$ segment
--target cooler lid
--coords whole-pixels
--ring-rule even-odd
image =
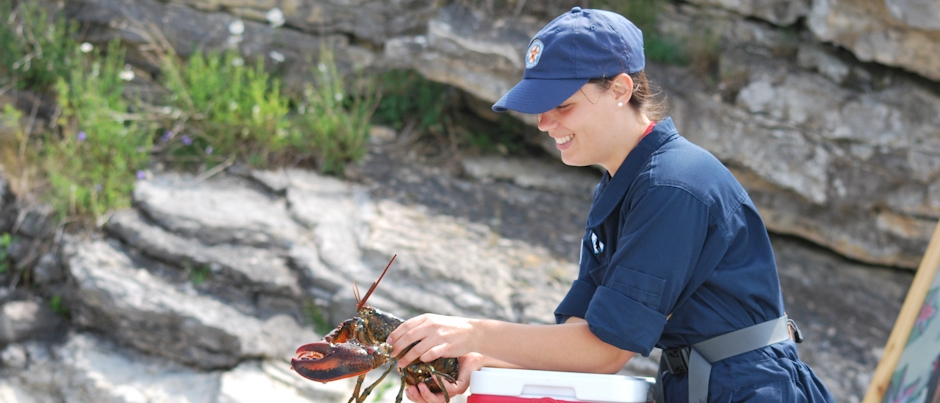
[[[483,368],[472,373],[469,388],[471,394],[499,395],[526,398],[550,397],[556,399],[571,401],[609,402],[627,403],[646,402],[650,383],[648,378],[618,375],[547,371],[494,368]]]

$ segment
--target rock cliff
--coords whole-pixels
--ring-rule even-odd
[[[298,344],[320,339],[312,318],[318,315],[333,325],[352,315],[352,284],[371,284],[392,254],[400,256],[372,300],[373,304],[402,316],[426,312],[497,318],[528,323],[547,323],[575,273],[576,248],[596,171],[565,167],[550,157],[534,160],[464,159],[457,168],[416,163],[392,144],[376,142],[357,181],[342,181],[303,171],[254,171],[234,168],[208,179],[165,171],[137,184],[133,209],[114,213],[98,234],[61,235],[45,206],[21,205],[3,185],[0,224],[18,236],[9,253],[14,262],[32,265],[32,289],[11,286],[0,290],[0,402],[245,402],[256,401],[339,402],[348,399],[351,382],[320,384],[303,380],[290,371],[286,361]],[[694,0],[670,3],[658,20],[658,30],[677,37],[713,39],[700,63],[684,67],[650,64],[649,74],[665,91],[682,134],[718,155],[746,185],[772,232],[789,313],[799,320],[808,339],[799,350],[842,402],[858,402],[864,393],[910,281],[940,214],[939,58],[940,10],[929,0]],[[407,68],[462,90],[480,117],[489,118],[488,106],[521,77],[521,56],[529,38],[543,23],[577,2],[516,1],[494,6],[492,2],[409,0],[387,1],[227,0],[69,0],[63,3],[68,16],[86,25],[85,38],[98,44],[122,36],[135,69],[153,71],[136,47],[144,43],[141,27],[156,25],[180,54],[237,45],[244,54],[265,56],[293,88],[309,79],[310,61],[324,42],[334,45],[344,70]],[[633,359],[623,373],[651,375],[658,357]],[[228,27],[237,20],[244,24],[244,32],[233,36]],[[54,239],[54,250],[38,247],[41,239]]]
[[[936,25],[940,9],[928,0],[803,0],[797,1],[697,0],[673,3],[658,15],[658,30],[686,42],[701,44],[699,63],[685,68],[652,64],[646,69],[667,95],[681,133],[716,154],[749,188],[773,231],[802,237],[858,261],[915,269],[940,214],[940,138],[937,133],[940,103],[940,29]],[[134,44],[143,44],[137,23],[156,24],[182,56],[198,47],[211,50],[233,45],[249,56],[283,55],[283,62],[271,61],[285,76],[289,89],[309,79],[310,59],[324,42],[335,46],[342,66],[380,71],[392,68],[413,68],[430,80],[449,84],[469,94],[480,116],[493,118],[487,107],[520,79],[523,53],[529,39],[547,20],[579,2],[518,1],[494,11],[492,2],[409,0],[388,2],[271,0],[181,1],[69,0],[65,5],[68,15],[90,26],[89,37],[101,42],[118,34],[127,41],[133,59]],[[246,28],[238,35],[232,35],[227,27],[238,19]],[[282,19],[268,21],[273,8]],[[533,116],[518,116],[531,124]]]

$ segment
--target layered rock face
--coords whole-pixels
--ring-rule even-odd
[[[338,402],[347,401],[353,382],[321,384],[300,379],[286,364],[295,347],[323,336],[311,325],[314,310],[331,325],[354,315],[352,284],[369,285],[394,253],[400,256],[370,303],[402,316],[425,312],[494,318],[527,323],[552,323],[551,312],[576,274],[575,257],[560,257],[556,250],[508,236],[499,223],[556,218],[560,243],[577,243],[581,229],[565,220],[587,211],[596,174],[525,162],[466,159],[460,179],[432,169],[399,167],[376,184],[400,190],[400,197],[377,197],[385,191],[300,171],[231,171],[208,180],[166,172],[138,184],[133,209],[114,213],[101,233],[87,236],[58,236],[45,206],[29,206],[10,213],[11,197],[3,186],[0,225],[21,237],[9,252],[16,262],[34,262],[31,279],[46,300],[60,296],[59,315],[29,292],[0,290],[0,402]],[[789,238],[774,238],[788,310],[808,336],[799,351],[842,402],[860,402],[911,279],[907,269],[916,268],[940,213],[939,79],[937,7],[931,0],[693,0],[669,6],[659,17],[659,30],[704,47],[700,62],[684,67],[649,64],[648,73],[663,89],[682,134],[719,156],[745,184],[772,232],[813,242],[838,256]],[[521,78],[522,54],[530,37],[551,18],[578,2],[516,1],[494,10],[492,1],[125,0],[67,0],[66,15],[87,25],[86,38],[98,44],[121,35],[135,67],[153,72],[139,48],[155,26],[184,57],[196,47],[208,50],[235,46],[248,56],[262,56],[296,89],[309,80],[320,46],[331,44],[344,71],[409,68],[466,92],[468,103],[480,116],[492,118],[487,107]],[[465,195],[476,204],[500,203],[504,216],[488,217],[490,226],[446,212],[459,202],[414,196],[436,191]],[[651,376],[658,356],[633,359],[624,373]],[[552,215],[531,214],[548,195],[562,196],[571,203],[546,207]],[[36,256],[32,240],[55,239],[59,248]],[[478,187],[496,181],[513,183],[485,193]],[[394,399],[393,389],[379,401]],[[239,20],[244,29],[230,29]]]
[[[346,182],[305,171],[232,171],[207,179],[167,172],[138,183],[132,209],[114,213],[100,234],[63,236],[58,247],[40,257],[31,291],[0,289],[0,396],[7,403],[62,402],[254,402],[275,399],[284,402],[327,403],[348,401],[356,378],[322,384],[304,379],[290,369],[289,359],[299,345],[319,340],[330,327],[354,315],[354,284],[367,285],[375,281],[392,255],[399,255],[368,303],[404,318],[426,312],[540,324],[553,323],[553,311],[577,274],[576,256],[564,259],[539,240],[557,234],[569,252],[574,251],[597,172],[573,169],[551,159],[539,161],[468,158],[462,162],[469,177],[457,178],[440,169],[386,159],[381,152],[370,154],[364,184]],[[858,402],[864,393],[911,279],[908,272],[859,265],[786,238],[773,238],[788,314],[797,319],[807,339],[798,350],[840,401]],[[621,373],[653,377],[660,356],[657,350],[648,357],[634,357]],[[24,225],[40,234],[49,223],[47,210],[32,206],[22,211]],[[398,381],[387,380],[377,401],[393,402]],[[573,346],[561,346],[546,354],[572,354]],[[541,220],[543,225],[516,225],[518,219]],[[523,234],[508,226],[525,227],[543,233]],[[489,206],[484,216],[471,221],[481,205]],[[16,245],[30,245],[34,240],[22,235]],[[314,329],[316,321],[326,322],[326,328]],[[381,371],[368,376],[370,383]]]
[[[402,317],[421,311],[530,323],[553,323],[552,310],[576,275],[576,264],[554,257],[544,248],[497,236],[487,226],[390,201],[372,200],[365,187],[303,171],[256,172],[201,181],[187,175],[165,174],[139,184],[133,197],[138,208],[114,213],[102,234],[86,237],[64,236],[59,249],[46,257],[60,274],[35,284],[62,297],[70,323],[33,297],[0,304],[0,363],[0,396],[7,402],[112,402],[153,401],[163,402],[266,401],[273,395],[290,402],[338,402],[348,400],[356,377],[324,385],[301,378],[289,368],[295,348],[323,337],[312,326],[316,316],[333,326],[355,315],[354,284],[368,285],[376,280],[390,257],[398,255],[393,268],[367,302]],[[383,401],[394,401],[395,393],[388,392]]]
[[[915,269],[940,214],[940,138],[937,134],[939,99],[936,80],[940,80],[940,8],[929,0],[696,0],[669,7],[658,16],[659,30],[698,47],[706,66],[682,68],[649,64],[648,73],[663,88],[682,134],[711,151],[732,168],[749,189],[773,232],[800,236],[858,261]],[[492,2],[443,2],[424,0],[372,2],[242,0],[238,1],[73,0],[66,3],[68,15],[91,26],[92,38],[102,40],[120,34],[131,44],[144,42],[141,28],[153,22],[182,56],[198,47],[211,50],[235,45],[248,55],[265,57],[284,74],[290,89],[309,79],[311,62],[323,43],[333,46],[344,69],[386,70],[392,68],[412,68],[429,78],[465,90],[480,116],[493,118],[487,107],[521,78],[523,51],[529,39],[546,21],[578,2],[516,2],[492,11]],[[232,22],[241,21],[245,27],[237,36],[228,29]],[[534,116],[517,116],[532,124]]]

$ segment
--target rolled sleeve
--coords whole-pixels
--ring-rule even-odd
[[[666,318],[676,305],[691,279],[708,230],[708,211],[702,203],[683,189],[669,186],[651,188],[625,209],[621,217],[627,217],[615,231],[606,237],[612,242],[616,234],[616,250],[606,264],[610,269],[595,272],[594,281],[598,285],[584,317],[597,337],[611,345],[647,356],[660,340],[667,322]]]
[[[597,288],[595,298],[591,299],[585,318],[590,325],[590,330],[601,340],[618,348],[648,356],[657,341],[666,322],[667,316],[641,302],[626,296],[612,289],[603,286]],[[643,326],[636,326],[641,322]]]
[[[596,291],[596,286],[588,282],[580,280],[575,280],[566,296],[555,310],[556,323],[562,324],[571,316],[585,318],[591,301]]]

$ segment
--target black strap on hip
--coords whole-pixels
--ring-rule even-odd
[[[706,403],[708,395],[708,388],[712,363],[786,340],[790,338],[790,325],[792,321],[783,315],[783,317],[747,327],[700,342],[688,347],[669,349],[663,350],[655,386],[655,398],[657,403],[663,403],[662,374],[667,371],[674,375],[689,374],[689,403]],[[794,323],[793,327],[796,339],[803,340]]]

